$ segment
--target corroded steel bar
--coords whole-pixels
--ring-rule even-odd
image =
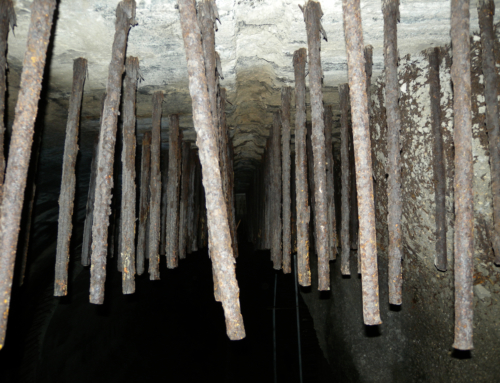
[[[190,175],[188,189],[188,200],[187,204],[188,206],[186,226],[187,224],[186,242],[185,246],[187,254],[192,254],[192,246],[191,246],[195,230],[195,198],[197,161],[197,153],[196,149],[190,149],[190,157],[189,161],[190,165],[189,172]]]
[[[93,218],[93,214],[95,195],[95,184],[97,172],[97,166],[98,148],[99,136],[97,136],[94,143],[93,148],[93,153],[91,165],[91,169],[89,183],[89,188],[87,197],[86,212],[86,216],[84,226],[82,245],[82,249],[81,262],[82,266],[90,266],[90,259],[92,240],[92,231],[91,233]],[[105,96],[104,95],[103,100],[104,102]]]
[[[472,189],[473,183],[471,99],[470,53],[469,20],[469,0],[451,0],[451,35],[453,50],[453,61],[451,70],[454,98],[453,105],[454,121],[455,165],[455,247],[455,337],[453,347],[460,350],[469,350],[473,348],[473,259],[474,251],[473,198]]]
[[[179,130],[179,119],[178,115],[171,115],[169,129],[169,164],[167,192],[167,212],[166,235],[166,246],[167,268],[172,269],[178,266],[179,221],[179,201],[181,154],[182,139]]]
[[[72,91],[69,102],[69,108],[63,159],[63,166],[61,188],[59,199],[59,209],[58,228],[55,269],[54,296],[63,296],[67,295],[69,252],[70,241],[73,227],[72,222],[74,203],[76,179],[75,170],[76,161],[78,154],[78,137],[80,117],[84,86],[87,73],[87,60],[83,58],[74,59],[73,68],[73,78]]]
[[[495,10],[495,5],[493,0],[478,0],[477,4],[481,36],[482,56],[482,65],[485,88],[486,116],[486,124],[488,132],[491,174],[491,188],[493,200],[493,216],[494,228],[492,238],[492,244],[495,255],[495,264],[500,265],[500,132],[498,102],[497,98],[498,92],[498,84],[494,53],[495,34],[493,25]]]
[[[194,208],[192,224],[192,228],[193,232],[190,243],[191,243],[190,247],[192,252],[198,251],[198,243],[200,220],[200,209],[201,211],[200,202],[200,195],[203,195],[202,189],[201,172],[201,166],[198,155],[197,153],[195,160],[196,164],[194,180]]]
[[[271,175],[272,173],[271,212],[271,258],[273,262],[273,268],[276,270],[280,270],[282,266],[282,249],[281,244],[282,232],[281,209],[281,199],[282,195],[281,190],[281,182],[282,178],[281,173],[281,119],[280,112],[274,112],[273,119],[271,154],[272,162]]]
[[[161,209],[161,221],[160,244],[160,255],[166,255],[166,249],[165,251],[166,241],[166,225],[167,217],[166,219],[167,209],[167,195],[168,173],[168,150],[164,150],[161,154],[162,163],[161,168],[161,176],[162,174],[161,182],[162,186]]]
[[[159,269],[159,265],[160,261],[159,256],[161,216],[161,194],[162,190],[161,185],[160,155],[161,149],[161,127],[162,105],[164,97],[162,91],[158,91],[153,94],[152,134],[151,147],[151,162],[150,185],[149,233],[148,243],[149,241],[149,270],[150,280],[160,280]]]
[[[357,196],[356,175],[356,171],[355,158],[353,138],[352,126],[353,125],[349,124],[349,158],[350,180],[350,222],[350,247],[353,251],[358,249],[359,233],[358,204]]]
[[[446,214],[446,180],[445,161],[441,128],[440,90],[439,67],[439,48],[431,48],[429,51],[429,80],[431,108],[431,120],[433,139],[433,162],[436,212],[435,214],[436,224],[436,253],[434,263],[437,269],[441,271],[447,271],[447,265]]]
[[[104,300],[104,287],[106,276],[106,263],[108,228],[110,211],[111,195],[113,184],[113,167],[120,96],[128,34],[131,26],[135,25],[135,0],[123,0],[118,4],[116,14],[115,35],[112,50],[112,57],[109,69],[107,89],[107,95],[104,108],[103,119],[100,132],[98,166],[96,181],[96,190],[92,234],[91,275],[90,296],[90,302],[96,304],[102,304]]]
[[[307,52],[304,47],[294,52],[293,61],[295,81],[295,100],[296,106],[295,129],[295,162],[296,176],[295,180],[296,186],[297,229],[298,278],[301,286],[311,286],[311,276],[309,264],[309,232],[310,210],[308,203],[307,164],[306,147],[306,116],[305,93],[306,89],[305,82],[305,66],[307,58]]]
[[[140,190],[139,213],[139,220],[138,237],[136,251],[136,271],[138,275],[142,275],[145,269],[145,258],[147,253],[147,242],[148,220],[149,215],[150,193],[149,189],[150,185],[151,155],[151,132],[145,132],[143,138],[142,144],[141,167],[141,179]]]
[[[351,184],[349,162],[349,128],[348,124],[349,104],[349,89],[348,84],[341,84],[339,87],[339,95],[341,116],[340,120],[341,126],[341,181],[342,185],[341,208],[341,245],[342,249],[341,260],[341,271],[342,275],[350,275],[350,266],[349,262],[350,252],[350,204]]]
[[[348,63],[348,72],[355,154],[356,158],[356,179],[360,222],[359,229],[359,249],[361,253],[362,275],[363,307],[364,324],[373,325],[381,323],[380,316],[376,237],[373,197],[373,186],[372,171],[371,148],[368,119],[368,102],[366,92],[366,76],[364,68],[363,40],[359,0],[343,0],[343,13]]]
[[[208,228],[211,232],[211,242],[213,253],[212,261],[221,290],[221,297],[226,319],[227,334],[231,340],[237,340],[245,337],[245,331],[240,310],[238,284],[236,278],[228,220],[222,188],[218,159],[216,137],[214,133],[213,121],[210,115],[210,107],[199,27],[196,20],[196,9],[194,0],[179,0],[180,19],[188,66],[189,84],[190,93],[193,101],[193,117],[194,125],[197,135],[197,142],[202,168],[206,199]]]
[[[329,245],[328,249],[329,255],[329,260],[336,260],[337,244],[336,217],[335,216],[334,193],[334,170],[332,138],[333,120],[333,115],[332,106],[329,105],[325,107],[325,116],[324,120],[325,128],[326,166],[327,184],[327,201],[328,233],[328,237]]]
[[[182,158],[180,195],[179,218],[179,259],[186,259],[187,233],[187,226],[189,222],[187,216],[188,208],[188,204],[190,176],[190,172],[191,168],[190,163],[190,142],[183,142],[182,147]]]
[[[238,256],[238,247],[236,218],[235,201],[234,176],[234,170],[233,166],[234,160],[234,149],[232,140],[228,139],[228,166],[229,188],[229,200],[230,220],[229,222],[231,230],[233,250],[235,258],[239,257]]]
[[[283,272],[286,274],[291,273],[291,206],[290,183],[290,170],[291,166],[290,145],[291,134],[290,131],[290,106],[292,89],[289,87],[283,87],[281,93],[282,123],[282,179],[283,205],[282,209],[283,221],[283,237],[282,241],[283,249]]]
[[[40,95],[42,79],[45,65],[46,53],[52,27],[52,18],[56,5],[56,0],[35,0],[31,7],[31,18],[27,41],[27,47],[24,59],[19,92],[9,151],[9,161],[7,165],[0,215],[0,264],[0,350],[4,344],[7,324],[14,267],[23,202],[36,114]]]
[[[119,250],[119,255],[121,255],[122,285],[122,290],[123,294],[131,294],[135,292],[135,238],[136,216],[136,185],[135,181],[136,177],[135,165],[136,153],[136,102],[137,84],[140,77],[139,68],[139,58],[130,56],[126,61],[126,73],[124,81],[123,104],[123,124],[122,131],[123,137],[122,160],[122,189],[120,230],[121,246]]]
[[[6,85],[7,55],[6,57],[7,50],[9,29],[12,28],[12,32],[16,24],[16,16],[12,0],[1,0],[0,3],[0,201],[1,199],[1,191],[4,179],[5,167],[4,142],[5,126],[5,119],[6,89]]]
[[[314,158],[314,196],[315,201],[314,212],[315,216],[314,225],[316,235],[315,242],[318,259],[318,290],[325,291],[330,290],[330,278],[328,246],[329,242],[328,237],[327,198],[325,146],[323,97],[321,88],[323,75],[320,56],[321,44],[320,32],[328,40],[320,20],[323,15],[320,3],[315,1],[309,0],[303,9],[307,32],[309,67],[312,131],[311,140]]]
[[[398,57],[397,40],[397,23],[399,19],[399,0],[384,0],[382,6],[384,21],[384,53],[385,75],[386,84],[385,89],[386,115],[387,121],[387,143],[388,159],[386,169],[388,176],[388,214],[389,248],[388,260],[389,266],[388,276],[389,286],[389,303],[395,305],[402,305],[402,232],[401,228],[402,208],[401,175],[400,146],[401,113],[399,107],[399,86],[397,68]]]
[[[370,45],[366,45],[364,49],[365,64],[366,82],[366,88],[368,103],[368,107],[369,121],[370,123],[371,107],[371,83],[373,64],[373,47]],[[358,274],[361,274],[361,260],[360,253],[361,252],[357,251],[357,268]],[[377,168],[377,159],[374,151],[372,146],[372,158],[374,169]],[[375,216],[376,218],[377,204],[377,190],[378,189],[374,188],[374,198]],[[374,182],[376,182],[375,177],[374,178]]]

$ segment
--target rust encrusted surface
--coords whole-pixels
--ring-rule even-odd
[[[236,278],[228,220],[222,188],[216,138],[210,110],[210,106],[201,40],[201,34],[196,18],[196,9],[194,0],[179,0],[179,5],[181,25],[188,66],[189,88],[193,103],[193,119],[196,132],[200,159],[202,165],[203,183],[205,189],[208,227],[210,234],[212,250],[212,261],[214,269],[221,292],[221,298],[226,320],[227,334],[231,340],[237,340],[245,337],[245,331],[240,309],[238,284]]]
[[[122,263],[122,290],[123,294],[131,294],[135,292],[135,249],[136,205],[136,185],[135,181],[136,177],[135,165],[136,153],[136,135],[135,131],[136,119],[136,103],[137,83],[140,77],[139,68],[139,58],[130,56],[126,60],[126,73],[124,81],[123,104],[123,143],[121,160],[122,162],[122,189],[121,212],[121,226],[120,235],[121,247],[120,251]]]
[[[470,71],[469,0],[451,0],[451,35],[453,50],[453,61],[451,72],[454,100],[453,106],[454,120],[455,166],[455,312],[455,338],[453,347],[462,350],[469,350],[473,348],[472,336],[473,328],[473,280],[474,232],[472,182],[473,171],[472,154],[471,79]]]
[[[335,260],[337,251],[337,236],[334,197],[334,167],[332,135],[333,123],[333,114],[331,105],[327,105],[325,108],[325,117],[324,121],[325,125],[326,169],[327,183],[327,196],[328,220],[329,260]]]
[[[107,91],[100,133],[98,164],[92,233],[90,303],[102,304],[104,300],[104,287],[106,276],[106,259],[108,248],[108,229],[113,183],[113,166],[115,149],[117,125],[126,48],[129,30],[135,23],[135,0],[123,0],[118,4],[116,14],[115,33],[112,51],[112,57],[109,69]]]
[[[282,246],[283,252],[283,272],[286,274],[291,272],[291,204],[290,181],[291,162],[290,145],[290,106],[292,89],[289,87],[283,87],[281,94],[281,104],[282,116],[281,120],[282,124],[282,187],[283,199],[282,206],[283,228]]]
[[[136,251],[136,270],[138,275],[142,275],[145,269],[145,259],[147,251],[147,237],[150,197],[149,187],[150,183],[151,157],[151,132],[146,132],[143,137],[142,145],[141,166],[141,180],[140,189],[139,212],[139,223],[137,244]]]
[[[491,0],[478,0],[477,4],[478,8],[479,24],[481,32],[482,65],[484,80],[484,93],[486,105],[486,124],[488,131],[488,139],[490,155],[491,179],[491,188],[493,200],[493,220],[494,224],[492,232],[490,234],[493,248],[495,255],[495,263],[500,266],[500,132],[498,102],[498,78],[494,54],[494,44],[495,38],[493,24],[493,20],[495,12],[495,3]]]
[[[297,225],[297,264],[299,284],[302,286],[311,286],[311,275],[309,263],[309,232],[310,210],[308,203],[307,164],[306,149],[306,116],[305,93],[306,89],[305,84],[305,68],[307,53],[306,48],[302,48],[294,52],[293,61],[295,80],[295,100],[296,106],[295,129],[295,151],[296,193]]]
[[[366,87],[368,103],[369,122],[370,132],[370,136],[371,134],[372,125],[370,124],[371,120],[371,112],[372,114],[371,105],[371,83],[373,68],[373,45],[366,45],[364,49],[365,64],[366,82]],[[372,155],[372,159],[373,169],[375,169],[378,165],[377,159],[374,148],[373,144],[371,141],[372,146],[371,151]],[[361,262],[360,253],[358,250],[357,255],[357,270],[358,274],[361,274]],[[374,197],[375,215],[375,219],[377,216],[377,189],[374,185]],[[374,183],[376,181],[374,175]]]
[[[165,247],[166,245],[166,225],[167,203],[167,195],[168,173],[168,163],[169,159],[168,150],[161,150],[161,174],[162,186],[161,209],[160,250],[160,255],[166,255]]]
[[[0,217],[0,343],[0,349],[3,347],[6,333],[12,283],[20,222],[34,129],[34,124],[37,112],[43,74],[45,66],[46,53],[52,26],[52,18],[56,5],[56,0],[35,0],[32,5],[30,26],[28,34],[27,48],[23,64],[20,88],[12,131],[9,153],[9,161],[6,171]]]
[[[281,180],[282,182],[281,171],[281,113],[279,111],[274,112],[271,139],[270,155],[271,163],[271,191],[270,195],[271,213],[270,229],[271,235],[271,259],[273,262],[273,268],[276,270],[280,270],[282,266],[282,249],[281,245],[282,233],[281,208],[281,199],[282,195],[281,190]]]
[[[344,275],[350,275],[349,263],[350,249],[350,226],[349,221],[350,215],[350,187],[351,183],[350,179],[349,158],[349,128],[348,124],[349,110],[349,89],[348,84],[341,84],[339,87],[339,96],[341,116],[340,115],[341,131],[341,178],[342,186],[341,209],[341,246],[342,250],[341,257],[341,273]]]
[[[161,170],[160,168],[161,160],[160,156],[161,152],[161,125],[162,105],[164,96],[162,92],[158,91],[153,94],[152,136],[151,145],[151,162],[150,185],[149,233],[148,243],[149,241],[149,270],[150,280],[157,280],[160,278],[159,271],[159,265],[160,261],[159,256],[161,216],[161,194],[162,190],[161,183]]]
[[[397,72],[398,53],[397,46],[397,23],[399,19],[399,0],[384,0],[382,7],[384,18],[384,49],[385,77],[386,81],[385,94],[387,122],[387,135],[388,157],[386,168],[388,176],[388,193],[389,209],[388,216],[389,238],[389,304],[400,305],[402,301],[402,236],[401,223],[402,211],[400,142],[401,114],[398,103],[400,94]]]
[[[440,48],[432,48],[429,52],[429,93],[431,105],[431,121],[433,137],[433,164],[435,191],[435,198],[436,210],[435,214],[436,224],[436,252],[434,264],[439,271],[447,271],[447,244],[446,233],[447,229],[446,220],[446,176],[445,161],[443,145],[443,137],[441,129],[440,90],[439,67],[439,62]]]
[[[171,115],[169,129],[169,166],[168,173],[167,196],[166,248],[167,266],[170,270],[178,266],[179,216],[179,199],[180,177],[182,133],[179,132],[179,115]]]
[[[195,234],[198,221],[198,217],[195,217],[196,211],[195,201],[196,199],[196,189],[198,172],[197,149],[190,149],[190,164],[189,173],[190,175],[188,189],[188,199],[187,222],[186,243],[185,245],[187,254],[191,254],[193,250],[192,245]]]
[[[0,3],[0,198],[1,196],[1,191],[4,179],[5,165],[6,165],[4,151],[5,118],[6,90],[7,90],[6,85],[7,55],[8,35],[10,28],[13,32],[16,25],[16,16],[12,0],[2,0]]]
[[[73,225],[72,220],[73,213],[76,181],[75,167],[79,149],[78,144],[78,136],[80,120],[80,114],[85,80],[87,73],[87,60],[83,58],[74,59],[73,72],[73,83],[72,92],[70,98],[63,160],[62,179],[59,200],[59,211],[55,271],[54,296],[63,296],[67,295],[68,270],[69,258],[69,249]]]
[[[320,21],[323,14],[320,3],[315,1],[309,0],[303,9],[307,32],[310,86],[312,132],[311,139],[314,161],[314,211],[315,217],[314,221],[316,253],[318,257],[319,277],[318,290],[323,291],[329,290],[330,286],[329,247],[328,233],[327,194],[325,146],[323,95],[322,90],[322,80],[323,76],[320,53],[321,47],[320,32],[326,40],[327,38]]]
[[[380,314],[377,258],[376,236],[375,227],[375,213],[373,197],[373,188],[371,150],[371,145],[368,120],[368,102],[366,92],[366,76],[364,68],[363,40],[359,0],[343,0],[343,13],[347,54],[349,86],[350,92],[354,147],[356,160],[356,181],[358,193],[358,201],[360,222],[359,223],[359,249],[361,256],[363,300],[363,313],[364,323],[368,325],[381,324]]]
[[[189,186],[190,180],[190,172],[191,168],[190,163],[190,148],[191,144],[188,142],[183,142],[182,147],[182,151],[181,158],[182,156],[181,175],[180,200],[179,213],[179,259],[185,259],[186,255],[187,231],[188,220],[187,216],[188,208]]]

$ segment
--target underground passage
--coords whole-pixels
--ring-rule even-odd
[[[488,0],[120,0],[0,0],[0,382],[131,382],[160,380],[191,382],[496,382],[500,374],[500,19],[494,12],[500,1]]]

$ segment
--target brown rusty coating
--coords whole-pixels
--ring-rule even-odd
[[[87,60],[83,58],[74,59],[73,68],[73,78],[72,91],[69,102],[69,108],[64,149],[61,188],[59,199],[59,209],[58,228],[55,269],[54,296],[63,296],[67,295],[68,272],[69,256],[69,249],[73,225],[72,220],[73,213],[76,181],[75,168],[79,148],[78,145],[78,137],[82,100],[85,80],[87,73]]]
[[[330,105],[325,106],[325,116],[324,120],[325,126],[325,146],[327,185],[327,197],[328,219],[329,260],[336,260],[337,246],[337,238],[336,223],[334,197],[334,172],[333,149],[332,135],[333,123],[333,113],[331,104]]]
[[[187,254],[191,254],[193,250],[192,249],[192,243],[196,225],[197,221],[195,221],[195,197],[196,187],[197,165],[197,149],[190,149],[190,158],[189,162],[190,164],[189,173],[190,175],[188,188],[187,217],[186,225],[187,223],[186,242],[185,246]]]
[[[139,220],[138,237],[136,251],[136,271],[138,275],[143,275],[145,268],[145,259],[147,251],[147,237],[150,197],[149,184],[150,186],[151,154],[151,138],[152,140],[151,132],[145,132],[143,138],[142,144],[141,167],[141,180],[140,189],[139,212]]]
[[[180,192],[179,221],[179,259],[186,259],[187,232],[188,218],[187,219],[189,190],[190,174],[190,148],[191,144],[188,142],[183,142],[182,147],[181,183]]]
[[[215,131],[211,114],[201,39],[201,34],[196,18],[196,9],[194,0],[179,0],[180,19],[187,60],[187,65],[189,80],[189,88],[193,103],[193,121],[197,136],[197,141],[203,176],[203,184],[205,188],[208,228],[210,232],[212,251],[212,261],[221,292],[221,298],[226,320],[227,334],[231,340],[237,340],[245,337],[245,331],[240,309],[239,296],[239,289],[235,273],[234,258],[232,253],[231,240],[227,213],[222,188]]]
[[[180,178],[181,154],[181,149],[182,139],[179,130],[179,119],[178,115],[171,115],[169,129],[169,165],[167,191],[167,211],[166,234],[166,246],[167,268],[172,269],[178,266],[179,221],[179,200]]]
[[[296,189],[297,227],[297,247],[298,279],[301,286],[311,286],[311,276],[309,262],[309,232],[310,210],[308,203],[307,164],[306,147],[306,116],[305,93],[306,89],[305,82],[305,66],[307,58],[307,52],[304,47],[294,52],[293,61],[295,80],[295,98],[296,106],[295,129],[295,149]]]
[[[19,92],[12,131],[9,154],[9,160],[6,171],[0,217],[0,244],[0,350],[4,345],[9,308],[14,267],[22,209],[34,129],[34,124],[37,112],[43,74],[45,66],[46,53],[52,27],[52,18],[56,5],[56,0],[35,0],[31,7],[31,18],[27,41],[27,47],[24,59]]]
[[[340,115],[341,131],[340,130],[341,152],[341,182],[342,186],[341,207],[341,246],[342,250],[341,257],[341,271],[342,275],[350,275],[349,261],[350,253],[350,205],[350,189],[351,183],[350,179],[349,158],[349,128],[348,124],[349,106],[349,89],[348,84],[341,84],[339,87]]]
[[[366,82],[366,89],[368,102],[368,106],[369,120],[370,122],[371,108],[371,81],[373,65],[373,46],[367,44],[364,49],[365,64]],[[358,250],[357,255],[357,270],[358,274],[361,274],[361,262],[360,253]],[[372,153],[373,169],[377,168],[377,159],[374,151],[372,146]],[[375,216],[376,218],[377,204],[377,187],[374,190],[374,196]]]
[[[166,225],[167,203],[168,163],[168,150],[163,150],[161,153],[161,180],[162,186],[161,209],[160,250],[160,255],[166,255],[165,247],[166,245]]]
[[[1,199],[1,191],[4,179],[5,168],[6,162],[5,163],[4,146],[5,122],[5,115],[6,96],[7,84],[6,85],[7,56],[8,34],[11,27],[13,31],[16,24],[16,16],[12,0],[1,0],[0,3],[0,201]]]
[[[229,191],[228,196],[229,200],[230,218],[230,225],[232,238],[232,242],[235,259],[238,255],[237,227],[236,222],[235,200],[234,177],[234,170],[233,166],[234,160],[234,151],[233,142],[228,138],[228,165],[229,185],[228,187]]]
[[[382,7],[384,19],[384,57],[386,86],[385,91],[387,126],[387,143],[388,159],[386,169],[388,176],[388,218],[389,244],[389,270],[388,274],[389,286],[389,303],[395,305],[402,305],[402,230],[401,226],[402,212],[401,173],[400,146],[401,113],[399,107],[399,86],[397,70],[398,55],[397,42],[397,23],[399,19],[399,0],[384,0]]]
[[[330,273],[329,264],[328,213],[327,194],[325,146],[323,97],[322,90],[322,74],[320,53],[321,47],[320,33],[323,31],[320,20],[323,14],[320,3],[315,1],[309,0],[304,7],[304,17],[306,25],[308,48],[310,91],[312,130],[311,140],[314,160],[314,198],[315,202],[314,211],[315,216],[314,225],[316,236],[316,251],[318,258],[318,290],[325,291],[330,290]]]
[[[139,58],[130,56],[126,60],[126,70],[124,82],[123,103],[123,125],[122,129],[123,137],[123,143],[121,160],[122,162],[122,189],[120,229],[120,242],[119,257],[121,254],[122,288],[123,294],[131,294],[135,292],[135,238],[136,216],[136,185],[135,181],[136,177],[135,163],[136,155],[136,134],[135,130],[136,120],[136,103],[137,83],[140,77],[139,68]]]
[[[436,224],[436,253],[434,263],[438,270],[443,271],[447,271],[447,252],[446,229],[446,181],[445,160],[443,146],[443,139],[441,130],[440,107],[440,90],[439,67],[439,48],[432,48],[429,52],[429,79],[431,110],[431,120],[433,139],[433,162],[436,212],[435,214]]]
[[[451,75],[454,97],[453,105],[454,119],[455,169],[454,189],[455,193],[455,239],[454,243],[455,257],[454,265],[455,271],[455,335],[453,347],[460,350],[469,350],[473,348],[473,257],[474,253],[473,216],[473,200],[472,187],[473,183],[471,97],[469,18],[469,0],[451,0],[451,35],[453,50],[453,61],[451,69]]]
[[[291,273],[291,205],[290,182],[291,159],[290,146],[291,133],[290,132],[290,106],[292,89],[289,87],[283,87],[281,92],[282,128],[282,183],[283,203],[282,201],[283,231],[282,243],[283,249],[283,272],[286,274]]]
[[[271,149],[272,167],[271,173],[272,175],[271,182],[272,186],[271,199],[271,258],[273,262],[273,268],[276,270],[280,270],[282,266],[282,248],[281,244],[282,234],[281,207],[281,199],[282,195],[281,190],[282,175],[281,168],[281,113],[278,111],[273,114],[272,139]]]
[[[363,41],[360,6],[360,0],[343,0],[343,12],[348,68],[348,72],[351,107],[356,168],[356,181],[358,193],[358,201],[360,222],[359,229],[359,250],[361,254],[362,276],[363,310],[364,324],[369,325],[381,324],[380,314],[375,221],[375,212],[373,200],[373,189],[371,147],[368,119],[368,102],[366,92],[366,76],[364,67]]]
[[[149,261],[149,267],[148,271],[150,276],[150,280],[160,280],[159,269],[159,265],[160,261],[159,256],[161,216],[161,194],[162,190],[161,183],[161,171],[160,167],[161,161],[160,157],[161,149],[161,127],[162,105],[164,97],[162,91],[156,91],[153,95],[152,131],[151,150],[150,196],[149,223],[149,253],[148,257]]]
[[[498,84],[494,51],[495,34],[493,25],[495,10],[495,5],[493,0],[478,0],[477,4],[481,36],[482,56],[482,66],[484,78],[485,90],[486,114],[486,124],[488,132],[491,174],[491,188],[493,200],[493,217],[494,227],[492,231],[492,244],[495,256],[495,264],[500,265],[500,132],[498,102],[497,97],[498,93],[497,84]]]
[[[135,25],[135,0],[123,0],[118,4],[116,14],[115,35],[112,50],[112,57],[109,69],[106,99],[100,133],[98,167],[96,181],[96,188],[92,234],[91,274],[90,297],[90,302],[96,304],[102,304],[104,300],[104,290],[106,275],[106,258],[108,247],[107,241],[111,199],[111,193],[113,186],[113,167],[118,117],[123,73],[128,34],[131,26]]]

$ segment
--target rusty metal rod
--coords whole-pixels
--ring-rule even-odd
[[[104,300],[104,287],[106,276],[106,257],[108,248],[107,243],[111,198],[111,193],[113,186],[113,167],[115,148],[117,124],[123,73],[128,34],[131,26],[135,25],[135,0],[123,0],[118,4],[116,14],[115,34],[112,51],[112,57],[109,69],[107,89],[107,95],[104,108],[103,119],[100,132],[98,166],[96,181],[96,188],[92,234],[91,274],[90,295],[90,302],[94,304],[102,304]]]
[[[429,88],[431,107],[431,120],[433,139],[433,162],[436,210],[435,214],[436,226],[436,252],[434,262],[437,269],[441,271],[447,271],[447,265],[446,216],[446,175],[442,133],[441,128],[440,90],[439,67],[439,48],[431,48],[428,53],[429,61]]]
[[[73,78],[72,91],[69,102],[69,108],[64,149],[61,188],[59,199],[59,209],[58,228],[55,269],[54,296],[63,296],[67,295],[68,272],[69,258],[69,249],[73,225],[72,220],[73,213],[76,181],[75,167],[79,149],[78,144],[78,136],[82,101],[85,81],[87,73],[87,60],[83,58],[76,58],[73,64]]]
[[[123,140],[122,157],[121,155],[122,167],[122,189],[120,230],[121,246],[118,254],[121,254],[122,288],[123,294],[131,294],[135,292],[135,272],[136,274],[135,245],[136,211],[136,173],[135,169],[136,149],[136,105],[137,83],[140,78],[139,67],[139,58],[130,56],[126,60],[126,73],[124,81],[123,104],[123,125],[122,130]]]
[[[282,232],[281,209],[281,201],[282,197],[281,188],[282,175],[281,166],[281,115],[280,111],[276,111],[273,116],[271,153],[272,163],[272,167],[271,172],[272,176],[271,213],[271,258],[273,262],[273,268],[276,270],[280,270],[282,266],[282,248],[281,244]]]
[[[201,166],[198,155],[197,153],[195,158],[196,166],[194,180],[194,208],[192,224],[192,228],[193,232],[190,243],[192,253],[193,252],[198,251],[198,242],[201,211],[200,202],[200,197],[203,193],[201,189],[202,189],[201,175]]]
[[[282,205],[283,235],[282,239],[283,253],[283,272],[286,274],[291,273],[291,204],[290,181],[291,160],[290,145],[291,134],[290,129],[290,106],[292,89],[289,87],[283,87],[281,93],[282,127],[282,186],[283,200]]]
[[[33,137],[35,119],[37,112],[45,63],[47,49],[52,27],[52,17],[57,4],[55,0],[35,0],[31,7],[31,18],[27,41],[27,47],[24,59],[19,92],[9,151],[9,161],[7,165],[2,202],[0,210],[0,259],[0,349],[4,346],[10,301],[12,282],[21,216],[32,141]]]
[[[455,260],[454,264],[455,272],[455,337],[453,347],[460,350],[469,350],[473,348],[473,265],[474,243],[473,228],[473,177],[471,101],[470,48],[469,0],[451,0],[451,35],[453,50],[453,61],[451,71],[454,99],[453,103],[454,121],[455,167]]]
[[[325,106],[325,115],[324,119],[325,129],[325,145],[326,149],[325,153],[326,161],[327,189],[327,197],[328,237],[329,245],[328,250],[329,256],[329,260],[335,260],[337,251],[337,238],[336,223],[334,199],[334,172],[333,149],[332,135],[333,123],[333,113],[331,104],[330,105]]]
[[[348,123],[349,107],[349,89],[348,84],[342,84],[338,86],[341,116],[340,118],[341,128],[341,181],[342,185],[341,208],[341,245],[342,249],[341,258],[341,271],[342,275],[350,275],[350,266],[349,262],[350,254],[350,193],[351,184],[349,162],[349,127]]]
[[[196,9],[194,0],[179,0],[179,5],[181,25],[188,66],[189,84],[190,93],[193,101],[193,119],[196,132],[206,197],[208,227],[211,232],[211,243],[213,251],[212,261],[221,291],[221,299],[226,319],[227,334],[231,340],[237,340],[245,337],[245,331],[241,314],[239,300],[239,290],[236,278],[228,220],[222,188],[215,131],[210,110],[210,104],[201,43],[201,34],[196,18]]]
[[[297,224],[297,252],[298,274],[299,284],[302,286],[311,286],[311,276],[309,264],[309,232],[310,210],[308,203],[307,164],[306,147],[306,116],[305,93],[306,89],[305,82],[305,66],[307,58],[307,52],[305,48],[294,51],[293,61],[295,81],[295,100],[296,106],[295,129],[295,146],[296,192]]]
[[[325,291],[330,290],[329,251],[327,208],[326,173],[325,143],[323,97],[321,88],[323,75],[320,56],[321,44],[320,32],[327,39],[320,20],[323,15],[320,3],[312,0],[308,0],[303,10],[307,33],[309,66],[312,130],[311,141],[314,159],[314,197],[315,202],[314,211],[315,215],[314,226],[316,235],[315,242],[318,259],[318,290]]]
[[[382,6],[384,21],[384,54],[385,76],[386,83],[385,88],[385,94],[387,126],[387,142],[388,160],[386,170],[388,177],[388,215],[389,247],[389,269],[388,273],[389,287],[389,303],[395,305],[402,305],[402,231],[401,227],[402,209],[401,174],[400,145],[401,113],[399,107],[399,86],[397,70],[398,55],[397,42],[397,23],[399,19],[399,0],[384,0]]]
[[[167,193],[167,203],[166,246],[167,268],[172,269],[178,266],[179,220],[179,201],[181,154],[182,139],[179,130],[179,119],[178,115],[171,115],[169,129],[169,163]]]
[[[161,208],[161,221],[160,244],[160,255],[166,255],[166,224],[167,220],[166,216],[167,212],[167,195],[168,173],[168,161],[169,159],[168,150],[163,150],[161,154],[161,160],[162,158],[161,167],[161,176],[162,174],[161,183],[162,187]]]
[[[190,163],[190,147],[192,145],[188,142],[183,142],[182,147],[181,183],[180,188],[179,224],[179,259],[186,259],[187,235],[187,231],[188,219],[187,215],[188,209],[188,204],[190,176],[190,172],[191,168]]]
[[[356,179],[360,222],[359,229],[359,249],[361,253],[362,275],[363,307],[364,324],[375,325],[381,323],[380,314],[375,220],[375,212],[373,200],[373,189],[371,147],[368,119],[368,102],[366,92],[366,76],[364,68],[363,40],[360,7],[360,0],[343,0],[343,11],[348,67],[348,72],[355,154],[356,160]]]
[[[151,132],[145,132],[143,138],[142,144],[141,167],[141,180],[140,189],[139,212],[139,220],[138,237],[136,251],[136,271],[138,275],[142,275],[145,269],[145,262],[146,254],[148,254],[147,237],[149,217],[150,192],[149,190],[150,186],[151,156],[151,141],[152,139]]]
[[[156,91],[153,95],[152,131],[151,150],[150,194],[149,225],[149,236],[148,240],[149,244],[149,270],[150,280],[160,280],[159,269],[159,265],[160,261],[159,256],[161,216],[161,171],[160,167],[161,161],[160,157],[161,147],[161,127],[162,105],[164,97],[162,91]]]
[[[12,0],[1,0],[0,3],[0,200],[1,202],[2,189],[6,164],[4,152],[5,119],[5,112],[7,84],[6,82],[7,58],[8,33],[11,27],[13,32],[16,25],[16,16]]]
[[[494,226],[492,238],[492,244],[495,256],[495,264],[500,265],[500,131],[498,102],[497,98],[498,94],[498,84],[494,53],[495,34],[493,24],[495,12],[495,5],[493,0],[478,0],[477,4],[481,37],[482,55],[482,67],[484,79],[486,110],[486,124],[488,132],[490,158],[491,178],[491,188],[493,200],[493,218]]]
[[[187,224],[186,242],[185,246],[187,254],[191,254],[193,250],[191,245],[192,243],[195,230],[195,198],[197,162],[197,153],[196,149],[190,149],[190,158],[189,162],[190,164],[189,173],[190,175],[188,189],[188,200],[187,205],[188,205],[186,226]]]

